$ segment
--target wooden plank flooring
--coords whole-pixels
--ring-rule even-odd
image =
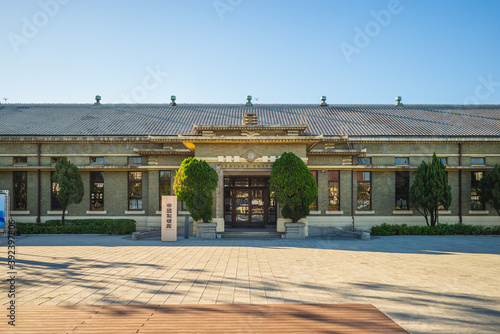
[[[65,306],[21,305],[16,308],[16,328],[2,323],[2,333],[27,333],[31,334],[42,333],[117,333],[121,334],[132,333],[198,333],[202,334],[215,333],[330,333],[408,333],[371,304],[266,304],[262,305],[232,304],[219,304],[213,305],[199,304],[197,305],[106,305],[98,306],[72,305]]]

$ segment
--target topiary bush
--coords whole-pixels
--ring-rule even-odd
[[[135,221],[130,219],[80,219],[78,220],[65,220],[65,224],[64,226],[61,220],[50,220],[45,223],[17,223],[16,227],[20,234],[120,234],[118,235],[130,234],[136,231]]]
[[[213,196],[212,192],[217,188],[218,180],[217,172],[205,161],[191,157],[184,160],[181,165],[179,170],[176,175],[173,188],[176,196],[184,202],[194,221],[203,220],[204,223],[212,221],[212,210]]]
[[[310,212],[310,205],[316,200],[318,192],[316,181],[310,170],[300,158],[293,153],[289,152],[284,152],[282,156],[273,163],[270,182],[270,189],[274,194],[281,208],[282,217],[291,219],[294,224],[302,218],[308,216]]]

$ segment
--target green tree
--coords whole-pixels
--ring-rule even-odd
[[[293,223],[297,223],[300,219],[309,215],[310,209],[310,205],[316,200],[318,191],[317,185],[314,177],[311,172],[302,160],[292,152],[284,152],[282,156],[276,160],[272,167],[270,183],[270,189],[276,197],[281,208],[282,217],[291,219]]]
[[[212,192],[216,189],[218,182],[218,176],[216,172],[206,161],[190,157],[184,160],[181,165],[179,170],[176,175],[173,188],[176,196],[184,202],[194,221],[203,220],[203,222],[210,222],[212,219],[212,208],[213,196]]]
[[[57,162],[55,166],[55,172],[52,178],[53,182],[57,183],[57,189],[55,195],[61,205],[62,211],[62,225],[65,226],[65,211],[70,204],[76,204],[80,203],[83,197],[84,193],[83,183],[77,167],[69,161],[67,157],[62,157]]]
[[[431,163],[427,165],[424,160],[418,168],[415,178],[410,188],[410,202],[415,209],[425,217],[428,226],[435,226],[438,218],[438,210],[441,205],[447,210],[450,205],[452,200],[451,187],[448,183],[448,178],[445,171],[446,167],[436,156],[435,151]]]
[[[491,205],[497,212],[500,216],[500,165],[496,164],[492,172],[484,173],[482,180],[480,180],[477,191],[481,202],[484,206],[487,203]]]

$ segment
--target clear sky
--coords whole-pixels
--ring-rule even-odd
[[[319,103],[321,95],[327,95],[329,104],[392,104],[396,95],[402,95],[404,103],[431,104],[460,104],[467,103],[500,104],[500,0],[467,1],[459,0],[307,0],[181,0],[146,1],[44,0],[36,1],[0,0],[0,99],[8,98],[7,103],[92,103],[96,94],[102,95],[102,103],[168,103],[171,95],[177,95],[177,103],[244,103],[246,95],[251,95],[261,103]]]

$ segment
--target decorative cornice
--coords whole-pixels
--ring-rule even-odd
[[[241,136],[230,136],[226,137],[222,136],[207,137],[197,136],[185,136],[179,135],[178,139],[183,142],[198,143],[216,143],[249,142],[266,142],[281,143],[310,142],[310,143],[314,142],[321,141],[323,137],[321,136],[257,136],[253,137]]]
[[[0,136],[0,142],[13,143],[85,143],[150,143],[150,136],[45,136],[39,135],[37,136]],[[177,141],[175,137],[172,138]]]
[[[366,149],[361,149],[363,150],[312,150],[307,153],[309,155],[338,155],[342,156],[349,155],[357,156],[361,155],[366,154]]]
[[[188,149],[140,149],[134,148],[134,152],[135,152],[142,155],[191,155],[194,153],[190,150]]]
[[[477,137],[479,136],[471,137],[428,136],[372,136],[374,137],[366,136],[361,136],[357,137],[349,137],[349,142],[354,143],[423,143],[475,143],[496,142],[500,142],[500,136],[495,137],[491,136]]]
[[[302,124],[296,125],[194,125],[193,127],[196,132],[200,133],[203,131],[215,131],[219,132],[236,131],[290,131],[299,131],[300,133],[304,132],[308,125]]]

